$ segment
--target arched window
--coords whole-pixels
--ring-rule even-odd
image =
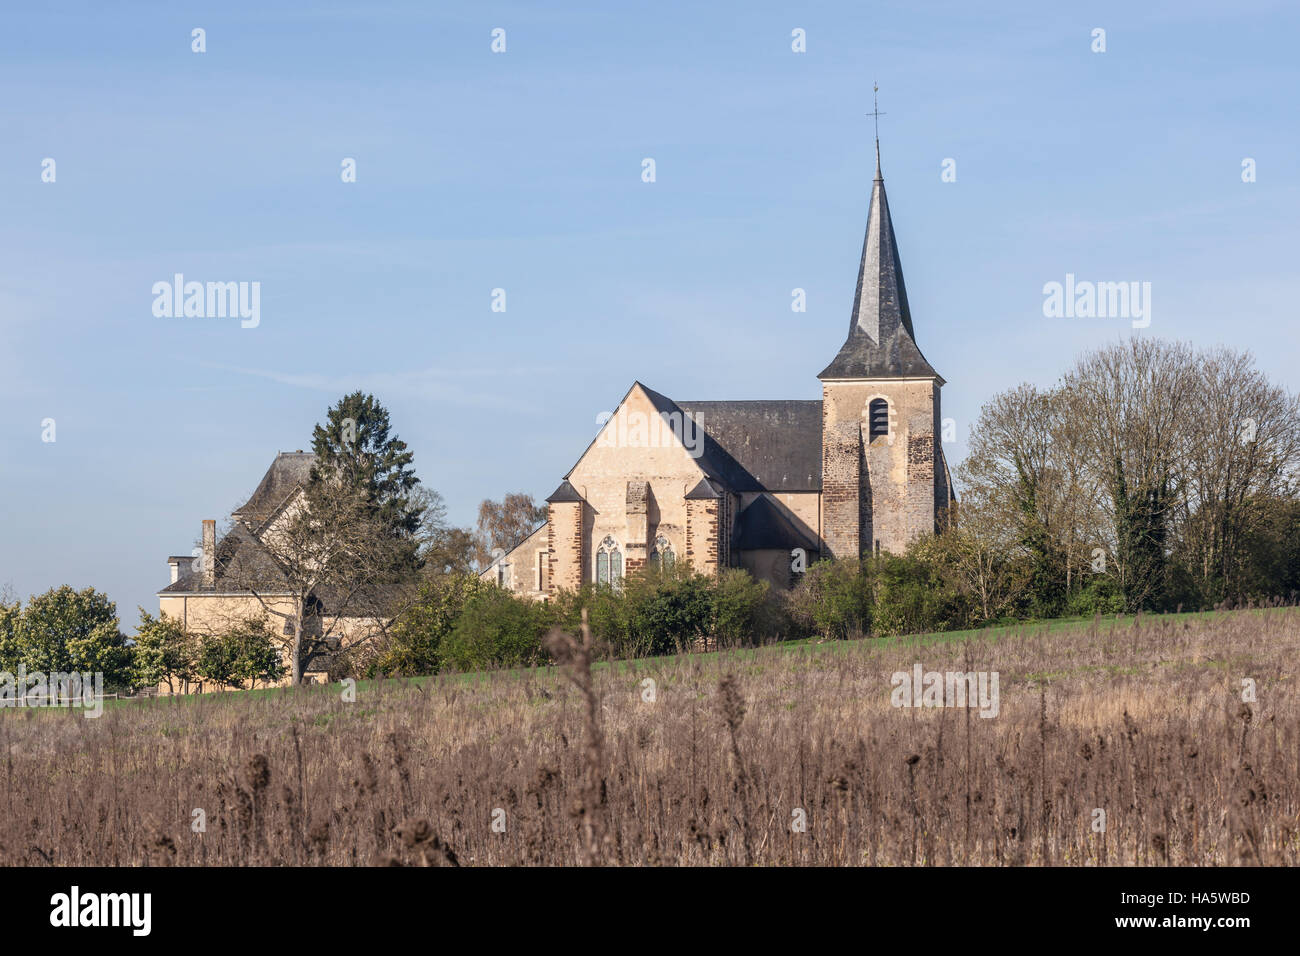
[[[599,546],[596,555],[596,583],[614,583],[622,579],[623,573],[623,561],[621,552],[617,544],[611,536],[606,536]]]
[[[666,537],[661,535],[656,538],[654,548],[648,558],[650,567],[655,570],[669,570],[674,566],[675,556],[670,543]]]
[[[888,436],[889,430],[889,409],[888,402],[882,398],[877,398],[870,402],[868,411],[869,441],[882,437]]]

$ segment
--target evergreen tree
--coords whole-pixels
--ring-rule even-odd
[[[312,448],[316,458],[307,488],[309,502],[318,495],[352,491],[395,537],[414,539],[420,529],[423,507],[415,490],[419,482],[412,467],[413,455],[396,435],[391,435],[389,413],[373,396],[357,391],[342,398],[328,410],[325,424],[314,427]]]

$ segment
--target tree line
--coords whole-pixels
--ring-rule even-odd
[[[1223,605],[1296,600],[1300,581],[1300,399],[1268,381],[1247,353],[1135,337],[1085,354],[1051,387],[1022,384],[986,402],[971,432],[968,455],[954,474],[959,500],[940,519],[941,532],[914,540],[905,553],[813,564],[789,591],[775,591],[736,568],[706,577],[683,567],[644,570],[614,586],[589,584],[541,603],[514,596],[477,575],[545,520],[546,508],[524,493],[481,503],[475,529],[451,527],[441,497],[416,479],[412,454],[391,430],[388,411],[371,396],[353,392],[331,407],[313,435],[314,462],[302,506],[275,525],[267,540],[275,561],[227,558],[225,581],[257,597],[263,610],[201,635],[146,612],[133,640],[121,635],[111,601],[92,590],[54,589],[26,606],[0,600],[0,667],[99,671],[123,686],[250,686],[287,677],[300,683],[304,662],[323,649],[332,651],[331,677],[412,674],[528,665],[545,661],[544,636],[551,627],[575,628],[582,608],[609,652],[620,657],[808,636],[841,637],[938,631],[1065,616],[1204,609]],[[375,623],[363,639],[343,648],[333,629],[342,615]]]
[[[165,616],[155,617],[140,608],[141,622],[132,640],[122,632],[115,605],[108,596],[91,588],[77,590],[65,585],[32,597],[26,606],[7,596],[0,599],[0,672],[16,675],[22,668],[27,674],[102,673],[106,693],[120,693],[166,684],[174,691],[188,691],[200,684],[234,688],[254,687],[279,680],[285,673],[281,652],[264,619],[253,618],[216,632],[188,632],[179,620]]]

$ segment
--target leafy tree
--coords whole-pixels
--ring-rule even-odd
[[[198,676],[205,680],[227,687],[239,687],[242,683],[239,661],[239,648],[237,642],[228,633],[204,634],[200,642],[200,651],[196,669]]]
[[[77,591],[66,585],[32,598],[22,613],[18,629],[19,658],[29,671],[102,673],[106,687],[127,687],[132,683],[132,653],[125,637],[120,631],[115,604],[105,595],[90,588]]]
[[[21,617],[21,603],[15,600],[10,602],[0,598],[0,671],[14,673],[22,659],[19,628]]]
[[[397,619],[385,643],[362,670],[371,674],[378,672],[391,676],[414,676],[439,672],[444,660],[444,642],[451,633],[466,604],[473,598],[496,586],[479,579],[474,573],[449,573],[421,584],[418,599]]]
[[[133,675],[136,687],[155,687],[165,682],[172,693],[176,692],[178,683],[181,690],[187,690],[190,682],[195,678],[199,652],[199,640],[185,629],[180,620],[163,614],[156,618],[144,609],[139,608],[141,622],[134,639]]]
[[[229,630],[204,636],[201,641],[197,670],[199,676],[224,686],[242,689],[246,681],[254,688],[259,680],[269,683],[282,677],[285,671],[281,654],[264,618],[247,618]]]
[[[270,683],[280,679],[285,673],[282,655],[277,643],[264,618],[249,618],[227,636],[234,646],[235,652],[234,676],[241,681],[248,681],[254,689],[259,681]]]

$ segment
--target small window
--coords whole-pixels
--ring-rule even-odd
[[[871,401],[869,405],[869,441],[881,437],[886,437],[889,433],[889,408],[887,400],[878,398]]]

